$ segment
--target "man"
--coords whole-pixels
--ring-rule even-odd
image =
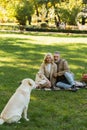
[[[54,55],[54,61],[57,65],[57,73],[55,74],[55,78],[57,78],[57,81],[56,86],[63,89],[68,89],[66,90],[70,89],[75,92],[77,91],[76,86],[75,88],[75,83],[73,74],[71,73],[69,69],[68,62],[64,59],[60,58],[60,53],[59,52],[55,52]]]

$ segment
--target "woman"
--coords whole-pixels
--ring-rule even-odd
[[[40,77],[44,77],[43,80],[44,81],[45,81],[47,82],[43,82],[41,85],[41,80],[40,83],[38,81],[39,87],[53,88],[54,87],[56,82],[56,78],[54,76],[56,72],[57,74],[57,66],[54,62],[53,57],[51,53],[47,53],[44,58],[43,63],[42,63],[39,71],[37,76],[36,75],[36,82],[38,78],[38,76],[37,78],[38,75],[40,80],[40,78]]]

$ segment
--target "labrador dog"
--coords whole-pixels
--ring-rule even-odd
[[[30,94],[32,89],[36,88],[36,84],[35,83],[32,79],[28,78],[27,78],[23,80],[22,81],[20,85],[17,89],[16,91],[12,96],[5,107],[1,113],[0,118],[0,125],[4,123],[5,122],[10,123],[19,122],[20,118],[21,119],[23,113],[24,120],[25,119],[26,121],[30,121],[29,120],[27,117],[27,113],[28,107],[30,100]]]

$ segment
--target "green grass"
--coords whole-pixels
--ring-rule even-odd
[[[38,71],[39,67],[43,60],[44,54],[48,52],[54,53],[54,51],[60,51],[62,57],[68,60],[71,70],[75,74],[75,78],[76,80],[80,80],[82,72],[84,71],[84,67],[86,67],[87,65],[87,40],[86,35],[69,34],[69,35],[65,34],[49,33],[39,33],[35,32],[37,33],[27,33],[23,34],[15,33],[0,33],[0,113],[11,96],[19,85],[19,82],[23,79],[29,77],[35,80],[35,76]],[[21,119],[21,123],[19,124],[8,124],[6,123],[1,126],[0,125],[0,130],[87,130],[87,90],[85,89],[81,89],[76,93],[75,93],[67,91],[43,91],[33,90],[31,94],[31,101],[29,105],[28,114],[30,118],[30,122],[27,122],[23,119]]]

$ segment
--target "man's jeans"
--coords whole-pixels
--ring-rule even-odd
[[[64,75],[66,78],[66,79],[69,83],[69,84],[62,82],[61,81],[57,82],[56,86],[62,88],[66,89],[71,88],[74,84],[75,86],[74,75],[73,74],[69,72],[65,72]]]

